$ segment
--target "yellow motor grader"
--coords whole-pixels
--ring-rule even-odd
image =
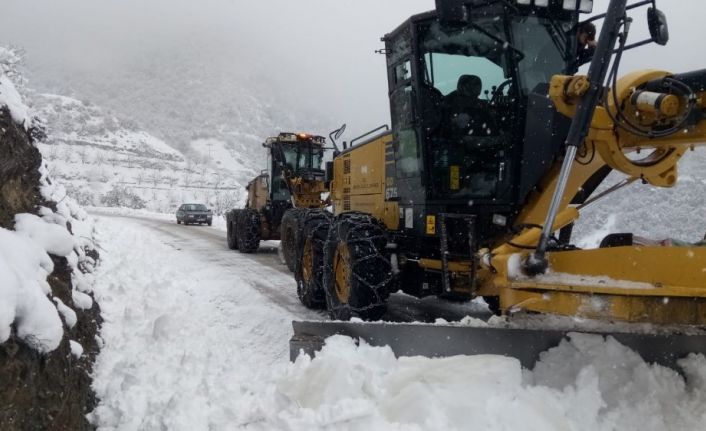
[[[581,45],[582,14],[592,12],[592,0],[436,0],[436,10],[414,16],[384,37],[392,128],[338,152],[328,173],[334,215],[305,214],[299,255],[298,290],[308,306],[325,306],[335,322],[294,322],[291,354],[318,349],[326,336],[340,333],[391,346],[398,355],[509,354],[531,367],[540,352],[558,343],[567,333],[562,329],[471,327],[347,322],[351,317],[375,321],[384,315],[389,294],[399,290],[418,297],[432,295],[469,299],[482,296],[495,312],[508,316],[510,323],[517,315],[557,315],[608,324],[623,322],[616,331],[604,331],[641,353],[646,360],[673,365],[675,358],[690,352],[706,352],[706,247],[645,245],[628,234],[608,235],[598,249],[580,249],[571,242],[572,228],[586,208],[632,182],[672,188],[678,180],[678,162],[693,148],[706,142],[706,70],[680,73],[649,69],[618,76],[623,52],[649,43],[666,44],[669,36],[666,18],[653,1],[611,0],[606,12],[587,21],[603,20],[587,75],[577,75],[580,59],[588,47]],[[629,42],[632,10],[646,8],[651,38],[643,41]],[[598,188],[613,170],[625,174],[623,182]],[[653,324],[657,330],[638,333],[629,330],[632,323]]]

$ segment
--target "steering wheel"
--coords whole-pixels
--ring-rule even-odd
[[[507,88],[509,88],[514,82],[512,78],[508,78],[493,90],[492,95],[490,102],[491,106],[500,104],[499,103],[505,95],[503,94]]]

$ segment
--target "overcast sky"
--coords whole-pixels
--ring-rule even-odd
[[[347,121],[355,131],[361,131],[389,121],[384,57],[373,52],[382,47],[380,37],[393,29],[411,14],[433,9],[435,0],[84,0],[2,0],[0,19],[0,44],[14,44],[27,48],[27,66],[39,72],[40,79],[56,74],[68,79],[88,73],[108,79],[115,70],[129,69],[136,59],[157,51],[168,52],[189,46],[221,57],[216,62],[205,61],[197,67],[222,67],[228,63],[234,68],[259,70],[264,84],[269,83],[288,97],[300,98],[333,121]],[[657,3],[669,18],[672,39],[667,48],[649,46],[627,54],[622,71],[648,67],[679,71],[706,68],[706,60],[700,55],[706,31],[696,18],[706,16],[706,0],[662,0]],[[636,37],[646,32],[643,13],[636,17],[633,29]],[[595,11],[604,9],[609,0],[597,0]]]

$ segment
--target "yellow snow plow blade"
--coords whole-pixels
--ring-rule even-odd
[[[551,272],[547,274],[533,277],[526,277],[516,270],[522,255],[516,254],[508,257],[505,272],[501,270],[495,280],[500,292],[501,308],[514,311],[521,310],[605,320],[616,320],[632,322],[647,322],[657,324],[706,325],[706,247],[656,247],[628,246],[623,247],[555,252],[548,254]]]

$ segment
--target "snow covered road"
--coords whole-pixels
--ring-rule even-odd
[[[180,227],[153,220],[102,216],[97,223],[103,259],[96,275],[95,294],[105,320],[101,333],[104,344],[94,369],[94,389],[101,402],[90,418],[102,430],[228,430],[232,429],[279,430],[435,430],[442,429],[517,430],[706,430],[706,358],[695,354],[681,362],[684,377],[673,370],[644,363],[639,356],[610,339],[582,334],[543,354],[534,371],[524,370],[514,358],[485,355],[437,359],[417,358],[396,359],[389,348],[359,346],[344,337],[333,337],[315,360],[302,356],[292,365],[287,358],[292,319],[321,319],[325,316],[300,306],[292,289],[291,276],[279,263],[274,249],[251,257],[226,250],[222,234],[204,227]]]
[[[327,318],[324,312],[312,312],[303,307],[296,296],[295,283],[292,276],[277,254],[277,242],[265,240],[257,253],[246,255],[227,249],[224,231],[204,226],[190,226],[178,225],[172,220],[159,219],[146,216],[105,216],[138,228],[145,228],[158,235],[160,241],[176,250],[190,255],[203,266],[223,273],[223,277],[232,280],[246,276],[251,287],[270,299],[272,303],[277,305],[296,315],[299,320]],[[431,297],[422,300],[403,294],[392,294],[389,303],[389,309],[383,320],[397,322],[433,322],[440,318],[450,322],[457,321],[469,316],[486,320],[490,315],[485,306],[473,303],[455,303]]]

